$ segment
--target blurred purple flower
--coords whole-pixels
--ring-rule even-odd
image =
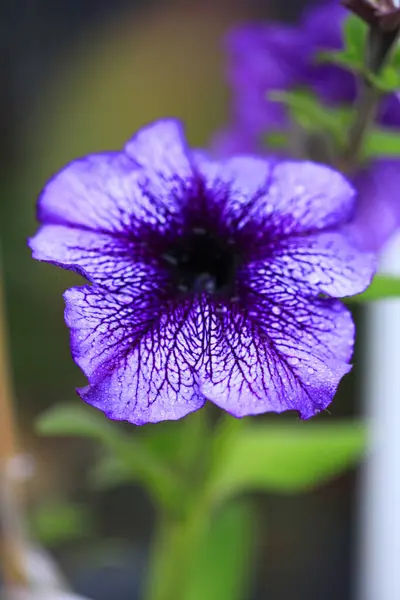
[[[71,331],[72,355],[89,379],[90,386],[78,390],[81,397],[113,418],[139,424],[179,418],[202,407],[208,399],[237,417],[271,411],[297,410],[303,419],[315,415],[330,403],[342,376],[349,371],[355,330],[349,312],[336,298],[359,293],[369,284],[374,268],[374,256],[355,249],[341,230],[353,211],[354,189],[334,170],[308,162],[276,162],[245,155],[217,162],[187,148],[180,124],[166,119],[140,130],[120,152],[92,155],[70,164],[49,182],[39,201],[38,216],[43,225],[30,243],[34,257],[80,273],[92,284],[66,291],[66,321]]]
[[[276,90],[288,90],[300,87],[307,87],[316,93],[325,104],[333,105],[353,104],[357,93],[357,84],[355,76],[340,66],[329,64],[316,64],[315,57],[319,51],[339,50],[342,46],[342,27],[344,19],[349,13],[337,2],[330,1],[306,11],[298,28],[280,24],[252,24],[239,27],[231,32],[227,39],[228,61],[227,75],[233,92],[231,124],[226,130],[218,133],[213,142],[213,149],[218,156],[229,156],[233,149],[237,152],[244,151],[266,153],[266,148],[262,136],[269,132],[287,128],[289,121],[287,112],[282,105],[267,99],[267,93]],[[371,164],[370,168],[380,174],[380,178],[370,175],[374,182],[375,195],[366,192],[368,179],[363,183],[362,178],[369,170],[364,170],[354,178],[360,193],[355,221],[361,225],[367,223],[366,214],[370,215],[379,207],[383,207],[387,218],[386,225],[382,226],[368,218],[368,229],[363,236],[362,228],[357,234],[358,239],[365,249],[377,250],[386,240],[385,234],[400,222],[396,189],[400,182],[391,159],[386,165],[384,160]],[[392,94],[383,98],[378,111],[378,120],[383,126],[398,128],[400,133],[400,103],[398,95]],[[400,160],[396,169],[400,172]],[[386,226],[390,220],[391,227]]]
[[[358,204],[357,209],[349,229],[357,243],[358,247],[376,252],[380,250],[399,227],[400,221],[400,160],[377,160],[357,173],[354,178],[354,184],[358,192]]]

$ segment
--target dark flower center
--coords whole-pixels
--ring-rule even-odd
[[[237,267],[239,263],[239,258],[233,244],[230,240],[224,239],[201,227],[194,227],[188,234],[170,246],[166,252],[162,254],[162,259],[167,265],[180,292],[205,292],[211,294],[220,294],[230,296],[234,293],[235,277]]]

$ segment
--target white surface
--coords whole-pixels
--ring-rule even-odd
[[[370,305],[367,309],[367,330],[365,354],[363,400],[370,428],[369,454],[364,468],[359,499],[361,506],[361,526],[359,550],[360,566],[359,573],[358,600],[400,600],[400,299],[383,301]],[[400,276],[400,236],[397,236],[384,253],[381,271]]]
[[[70,593],[59,591],[28,591],[21,589],[14,588],[16,589],[9,590],[6,595],[1,598],[1,600],[89,600],[89,599]]]

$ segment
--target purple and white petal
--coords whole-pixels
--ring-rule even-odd
[[[135,208],[142,212],[141,201],[142,195],[135,172],[137,168],[134,162],[124,154],[116,152],[96,154],[73,161],[52,178],[46,186],[38,201],[38,219],[43,223],[60,224],[112,233],[121,233],[130,227],[131,217],[135,212]]]
[[[138,166],[150,175],[152,187],[154,193],[173,195],[180,192],[183,182],[190,182],[193,174],[192,166],[190,160],[190,155],[185,138],[182,125],[177,119],[165,119],[156,122],[141,129],[125,146],[125,150]]]
[[[255,197],[264,196],[268,191],[274,166],[274,162],[268,159],[249,155],[241,155],[223,160],[213,160],[204,153],[196,152],[193,157],[196,168],[204,183],[209,196],[219,204],[222,215],[227,218],[236,217],[237,212],[247,209]]]
[[[201,372],[201,391],[208,399],[235,416],[240,417],[268,412],[298,411],[303,419],[310,418],[328,406],[334,396],[341,378],[352,368],[348,363],[352,353],[354,337],[354,327],[349,311],[338,302],[331,300],[321,300],[293,296],[283,305],[276,307],[255,297],[247,312],[241,310],[215,311],[208,329],[211,333],[209,357]]]
[[[153,189],[154,185],[151,177],[137,166],[132,159],[121,153],[104,153],[91,155],[71,163],[51,179],[40,196],[38,204],[38,219],[45,224],[63,224],[70,227],[86,229],[117,235],[137,230],[139,223],[163,227],[167,218],[176,216],[178,212],[177,207],[173,200],[181,200],[184,195],[183,182],[176,184],[176,198],[169,197],[169,189],[163,194],[156,194]]]
[[[283,237],[296,234],[329,228],[348,221],[354,212],[355,206],[355,191],[351,185],[341,174],[326,166],[306,161],[283,161],[275,164],[264,196],[260,196],[257,202],[251,204],[245,220],[253,227],[263,227],[275,232]]]
[[[283,287],[315,296],[321,293],[338,298],[358,294],[365,290],[371,282],[372,278],[377,266],[377,258],[375,254],[361,251],[342,232],[325,232],[306,236],[291,237],[281,240],[276,244],[271,244],[269,248],[253,249],[254,255],[259,253],[260,258],[249,263],[243,270],[243,287],[250,286],[260,294],[272,296]]]
[[[172,308],[160,301],[156,294],[144,294],[139,299],[126,292],[117,294],[93,287],[85,286],[68,290],[65,295],[66,305],[65,320],[71,331],[71,346],[74,359],[88,377],[90,385],[78,391],[82,399],[105,412],[109,418],[139,424],[179,418],[200,408],[206,402],[197,385],[196,365],[203,349],[205,332],[195,303],[188,302]]]
[[[305,161],[279,161],[249,156],[240,156],[221,161],[208,161],[204,155],[196,155],[196,164],[210,190],[226,190],[224,196],[226,219],[238,229],[251,229],[251,236],[258,235],[265,231],[282,238],[291,235],[329,228],[348,221],[355,211],[355,191],[349,182],[340,174],[329,167]]]
[[[137,134],[127,146],[127,152],[112,152],[92,155],[72,162],[50,180],[39,199],[38,208],[38,218],[42,223],[53,224],[60,224],[114,234],[126,234],[136,230],[139,224],[163,228],[167,221],[179,218],[179,211],[186,200],[188,191],[192,185],[192,171],[178,126],[174,121],[161,121]]]
[[[139,241],[121,236],[115,236],[98,232],[59,225],[43,225],[29,243],[35,259],[48,262],[76,272],[92,282],[116,291],[127,287],[132,294],[134,289],[149,291],[156,285],[159,287],[165,285],[165,278],[162,271],[153,263],[149,260],[147,247],[142,247]]]

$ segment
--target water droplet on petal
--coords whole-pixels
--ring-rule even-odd
[[[296,357],[289,357],[287,362],[291,365],[293,366],[299,363],[299,359]]]
[[[310,366],[307,370],[309,374],[314,374],[315,370],[311,367]]]
[[[317,284],[320,282],[320,278],[318,274],[315,272],[311,272],[308,278],[310,283],[313,284]]]
[[[277,306],[273,306],[272,309],[272,313],[275,315],[280,315],[281,313],[281,309]]]

